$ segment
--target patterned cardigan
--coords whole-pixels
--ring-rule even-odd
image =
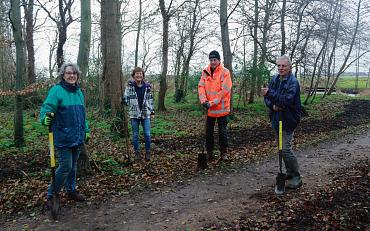
[[[150,84],[143,81],[143,85],[145,88],[142,110],[140,111],[139,103],[138,101],[138,97],[135,90],[135,82],[131,79],[126,86],[124,94],[122,98],[122,102],[127,106],[128,106],[128,113],[130,118],[139,119],[151,118],[150,117],[150,115],[154,114],[154,109],[153,96],[151,90],[151,86]]]

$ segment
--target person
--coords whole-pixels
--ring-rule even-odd
[[[277,59],[278,74],[273,77],[268,86],[261,89],[261,93],[264,97],[265,104],[269,109],[270,120],[273,128],[278,137],[279,121],[279,115],[282,119],[282,137],[283,135],[282,152],[283,160],[286,168],[287,178],[286,187],[292,189],[299,188],[302,184],[301,177],[299,171],[299,167],[297,159],[292,150],[292,143],[294,132],[300,121],[301,112],[300,89],[299,82],[292,72],[292,66],[289,56],[283,55]]]
[[[61,81],[50,89],[46,98],[42,105],[40,113],[40,120],[43,125],[47,126],[51,126],[54,138],[54,144],[58,158],[58,166],[55,175],[55,189],[53,184],[49,184],[47,192],[47,205],[50,209],[53,192],[59,193],[64,184],[67,194],[70,199],[80,202],[85,200],[85,197],[76,190],[76,179],[77,163],[80,153],[81,146],[90,139],[90,132],[86,115],[84,103],[84,96],[79,86],[78,81],[81,73],[78,66],[72,63],[65,63],[60,68],[58,75]],[[52,117],[50,113],[55,114]]]
[[[139,143],[139,125],[141,124],[143,128],[144,133],[145,147],[145,160],[150,162],[151,152],[151,134],[150,130],[151,124],[150,118],[154,119],[154,115],[153,96],[151,90],[151,85],[144,81],[145,74],[143,69],[137,66],[132,72],[132,79],[128,83],[125,89],[124,94],[122,98],[122,102],[129,107],[128,112],[131,123],[132,129],[132,136],[135,155],[135,160],[141,160],[141,155]]]
[[[229,70],[222,65],[220,55],[218,51],[214,50],[209,53],[209,65],[202,70],[202,74],[198,86],[199,101],[206,110],[207,108],[206,131],[206,142],[207,160],[214,160],[213,148],[214,150],[214,127],[217,120],[219,135],[220,160],[224,161],[228,160],[227,151],[228,146],[227,125],[227,118],[230,112],[230,106],[232,83]]]

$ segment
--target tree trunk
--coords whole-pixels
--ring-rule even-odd
[[[139,66],[138,65],[138,54],[139,44],[141,28],[142,20],[142,0],[139,0],[139,14],[138,23],[136,39],[135,50],[135,67]]]
[[[88,71],[89,56],[91,36],[91,0],[81,0],[81,28],[79,48],[78,58],[77,63],[80,68],[81,72],[81,79],[82,89],[84,86],[83,81],[84,81]],[[88,154],[87,149],[85,145],[83,145],[81,151],[80,156],[78,160],[78,171],[79,175],[85,175],[91,172],[91,168]],[[84,89],[85,101],[85,108],[87,108],[87,95]]]
[[[185,36],[180,35],[180,44],[178,49],[176,52],[175,72],[175,102],[180,102],[183,98],[183,89],[180,88],[183,76],[180,74],[181,68],[180,69],[181,65],[182,58],[184,51],[184,45],[186,41],[184,37]]]
[[[16,79],[15,90],[18,91],[22,90],[23,86],[23,82],[22,78],[25,74],[25,70],[24,41],[22,35],[22,30],[20,6],[20,0],[11,0],[11,13],[10,17],[12,25],[13,33],[16,49]],[[15,100],[15,105],[14,128],[14,141],[16,147],[20,147],[24,145],[24,140],[23,117],[23,99],[21,95],[16,95]]]
[[[335,29],[334,39],[332,43],[332,48],[330,54],[330,56],[328,62],[327,78],[325,86],[325,91],[322,97],[323,98],[325,98],[326,94],[328,93],[330,80],[332,75],[332,71],[336,70],[335,69],[335,65],[332,64],[336,64],[334,62],[336,49],[337,45],[337,41],[339,33],[339,27],[341,19],[342,13],[342,6],[343,0],[341,0],[339,4],[339,11]],[[333,75],[334,77],[334,73],[333,71]]]
[[[254,103],[254,98],[256,91],[256,79],[258,79],[258,69],[257,65],[258,61],[258,46],[257,42],[258,36],[257,38],[258,28],[258,19],[259,15],[258,4],[258,0],[255,0],[254,14],[255,16],[253,26],[253,63],[251,81],[251,85],[250,83],[251,89],[248,103]]]
[[[105,82],[104,88],[106,99],[109,99],[110,107],[112,111],[112,116],[115,117],[120,108],[120,100],[122,93],[122,83],[121,60],[121,38],[120,7],[120,3],[115,0],[101,0],[102,29],[102,37],[103,71],[103,79]]]
[[[169,46],[168,42],[169,32],[169,23],[170,17],[167,10],[165,8],[165,4],[164,0],[159,0],[160,8],[162,16],[163,21],[162,22],[163,35],[162,40],[162,70],[160,78],[160,87],[158,101],[158,111],[164,111],[166,110],[165,105],[165,99],[167,88],[167,80],[168,58],[168,52]]]
[[[333,91],[338,80],[340,75],[345,71],[347,62],[351,54],[356,38],[358,30],[360,18],[360,12],[362,0],[359,0],[358,3],[357,8],[356,23],[353,35],[351,41],[350,48],[349,48],[341,67],[340,68],[336,75],[336,76],[328,92],[328,95],[330,95]]]
[[[232,80],[233,73],[232,66],[232,55],[230,45],[228,23],[227,5],[228,6],[227,0],[220,0],[220,14],[221,34],[222,44],[224,61],[224,65],[230,72],[230,76]],[[232,101],[233,103],[232,97],[233,95],[231,91],[231,97],[230,108],[232,112]]]
[[[81,80],[85,80],[85,76],[86,77],[88,72],[89,56],[90,49],[91,33],[91,0],[81,0],[81,29],[79,47],[77,63],[80,68],[81,72]],[[83,84],[82,87],[84,87]]]
[[[195,40],[197,33],[199,30],[199,25],[201,18],[199,21],[198,19],[197,10],[200,4],[199,0],[195,0],[192,9],[190,20],[190,31],[188,32],[189,36],[189,49],[188,53],[184,56],[184,60],[180,77],[179,82],[179,84],[176,96],[176,102],[180,102],[181,101],[185,98],[186,94],[187,86],[187,80],[189,77],[190,62],[195,50]]]
[[[286,43],[285,39],[286,41],[285,28],[285,23],[286,7],[286,0],[281,1],[283,2],[282,6],[281,15],[281,38],[282,42],[281,51],[281,55],[284,55],[286,51],[286,44],[284,43]]]
[[[28,4],[25,0],[23,0],[23,5],[25,13],[26,27],[26,35],[25,39],[27,50],[27,62],[28,60],[27,68],[28,72],[27,73],[27,83],[30,84],[34,83],[36,79],[35,72],[35,57],[34,44],[33,33],[34,29],[33,12],[34,0],[28,0]]]

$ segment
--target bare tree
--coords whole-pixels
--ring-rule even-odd
[[[337,1],[334,7],[334,10],[331,10],[329,17],[329,20],[327,24],[322,31],[326,31],[322,44],[322,46],[319,52],[316,57],[314,64],[311,80],[310,86],[308,92],[308,93],[304,102],[304,104],[307,104],[309,98],[315,94],[319,81],[321,75],[321,71],[323,66],[327,49],[328,42],[331,29],[332,29],[333,22],[337,13],[338,6],[338,2]],[[318,73],[316,73],[316,70],[320,60],[321,58],[321,61]],[[314,81],[316,75],[316,83],[314,88]]]
[[[12,50],[11,43],[12,45],[13,40],[11,32],[12,30],[9,21],[8,15],[10,11],[10,1],[1,1],[0,4],[0,82],[0,89],[7,90],[11,89],[14,85],[14,72],[15,66],[14,66]]]
[[[142,21],[142,0],[139,0],[139,14],[138,18],[137,33],[136,37],[135,52],[135,67],[139,66],[138,65],[138,58],[139,42],[141,29]]]
[[[185,31],[186,36],[182,36],[188,41],[187,52],[183,52],[182,57],[183,55],[183,63],[181,73],[179,76],[179,83],[176,89],[175,98],[176,102],[183,100],[186,95],[187,83],[187,79],[189,78],[190,64],[192,58],[194,54],[200,43],[212,33],[212,30],[207,30],[210,32],[207,34],[202,33],[202,26],[201,26],[204,21],[207,14],[204,15],[201,4],[205,2],[198,0],[193,1],[195,2],[189,2],[187,9],[187,14],[185,17],[184,25],[182,27]]]
[[[67,31],[68,27],[71,23],[75,21],[72,16],[72,8],[74,1],[75,0],[58,0],[58,17],[54,17],[51,11],[46,7],[45,3],[41,2],[37,0],[40,5],[48,15],[52,21],[56,23],[58,31],[58,36],[57,57],[57,64],[59,69],[64,62],[64,46],[66,42],[67,38]]]
[[[49,49],[48,60],[48,64],[49,78],[52,79],[54,78],[53,73],[57,64],[56,60],[53,61],[54,54],[56,49],[57,49],[58,39],[58,31],[55,31],[54,38],[51,38],[51,42],[49,37]]]
[[[20,0],[11,0],[11,11],[10,18],[12,26],[16,49],[16,81],[15,90],[18,91],[22,90],[23,86],[23,82],[22,78],[25,74],[25,65],[24,46],[24,42],[22,32],[21,14],[20,10],[21,6],[20,5]],[[23,99],[21,95],[15,95],[15,105],[14,128],[14,141],[16,147],[20,147],[24,145],[24,140],[23,117]]]
[[[81,70],[81,79],[84,80],[86,76],[88,71],[89,57],[90,52],[91,32],[91,0],[81,0],[81,29],[79,47],[77,63]]]
[[[80,68],[81,72],[81,76],[82,84],[87,74],[88,70],[89,58],[90,49],[91,33],[91,0],[81,0],[81,28],[79,48],[78,57],[77,63]],[[78,170],[80,174],[87,173],[91,170],[89,159],[85,145],[83,145],[81,151],[82,149],[80,156],[78,160]],[[84,90],[85,100],[85,105],[87,108],[87,97],[86,90]]]
[[[169,21],[171,17],[170,11],[172,6],[173,0],[171,0],[169,5],[167,9],[165,5],[165,0],[159,0],[159,4],[162,17],[162,50],[162,70],[160,78],[160,87],[158,101],[158,111],[164,111],[166,110],[165,105],[165,97],[167,89],[167,79],[168,59],[168,51],[169,47],[168,43],[169,31]]]
[[[258,4],[258,0],[255,0],[254,3],[254,15],[255,15],[253,27],[253,61],[251,81],[250,86],[251,84],[250,89],[251,89],[248,103],[253,103],[254,101],[254,97],[256,89],[256,78],[260,78],[258,76],[258,66],[257,68],[258,62],[258,44],[257,40],[258,34],[257,36],[258,28],[258,21],[259,13]]]
[[[33,16],[34,0],[28,0],[28,3],[26,0],[22,0],[25,14],[26,26],[26,33],[25,40],[27,51],[27,76],[28,76],[27,80],[28,84],[34,83],[36,79],[35,72],[35,61],[34,40],[34,23]]]
[[[228,21],[229,17],[233,12],[232,10],[228,16],[227,6],[228,8],[228,1],[226,0],[220,0],[220,16],[221,34],[221,38],[223,51],[224,63],[225,67],[230,71],[230,76],[233,80],[232,55],[230,44],[229,34]],[[237,7],[240,1],[239,0],[234,9]],[[231,104],[230,107],[232,111],[232,100],[231,100]],[[232,99],[233,94],[231,94],[231,98]]]
[[[103,70],[103,74],[102,78],[104,83],[104,105],[109,105],[112,111],[112,116],[116,117],[120,107],[120,97],[122,93],[122,82],[121,59],[121,33],[120,10],[120,3],[115,0],[101,0],[101,38],[102,48]]]
[[[352,52],[353,47],[355,42],[358,31],[360,19],[360,13],[362,0],[358,0],[356,13],[356,17],[355,26],[349,47],[348,51],[342,64],[336,75],[334,80],[328,92],[328,95],[330,95],[333,91],[338,80],[340,75],[348,68],[347,63],[348,60]]]
[[[282,0],[281,18],[281,24],[280,22],[281,32],[281,43],[282,41],[281,48],[281,55],[284,55],[286,52],[286,44],[285,26],[286,8],[287,1],[286,0]]]

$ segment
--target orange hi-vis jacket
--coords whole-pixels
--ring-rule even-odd
[[[202,71],[202,75],[199,82],[198,87],[198,92],[201,105],[202,104],[208,101],[211,107],[208,110],[208,116],[213,117],[219,117],[227,115],[230,113],[230,99],[231,95],[232,83],[230,73],[228,69],[221,64],[216,67],[212,76],[211,72],[210,65]]]

